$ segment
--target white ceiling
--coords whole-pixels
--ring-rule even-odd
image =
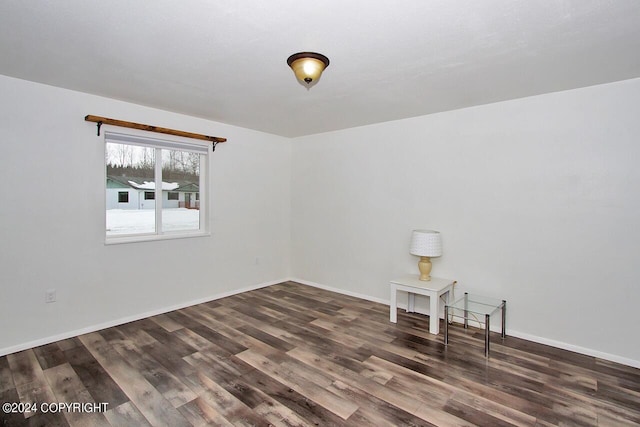
[[[640,0],[329,0],[310,2],[295,0],[1,0],[0,5],[0,74],[100,95],[290,137],[335,130],[532,95],[640,77]],[[301,51],[316,51],[329,56],[331,63],[317,84],[308,90],[296,81],[286,62],[288,55]]]

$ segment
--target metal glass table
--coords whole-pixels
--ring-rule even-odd
[[[446,346],[448,343],[448,332],[450,320],[452,322],[454,317],[463,319],[465,329],[468,328],[469,319],[485,326],[485,356],[489,356],[490,346],[490,317],[499,311],[501,312],[502,327],[501,336],[503,340],[506,336],[505,330],[506,318],[506,301],[465,293],[463,297],[450,304],[445,304],[444,341]]]

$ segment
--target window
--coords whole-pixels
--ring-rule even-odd
[[[128,203],[129,201],[129,193],[126,191],[119,191],[118,194],[118,202],[121,203]]]
[[[208,165],[211,149],[209,143],[161,140],[142,136],[105,132],[106,196],[107,200],[106,217],[106,242],[111,243],[152,240],[203,235],[207,235],[206,207]],[[198,203],[186,204],[180,201],[180,188],[195,189],[203,199]],[[117,190],[117,199],[119,203],[129,203],[124,207],[118,207],[108,200],[115,200]],[[130,188],[127,192],[122,189]]]

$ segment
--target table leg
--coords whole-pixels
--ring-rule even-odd
[[[468,309],[467,311],[468,305],[468,292],[465,292],[464,303],[464,328],[467,329],[468,329]]]
[[[490,330],[490,315],[486,313],[485,318],[485,357],[489,357],[490,336],[489,334]]]
[[[407,311],[408,313],[412,313],[415,312],[415,294],[410,292],[408,292]]]
[[[444,326],[444,344],[447,345],[448,343],[448,329],[449,329],[448,325],[449,309],[448,305],[445,305],[444,312],[445,319]]]
[[[397,289],[395,285],[391,283],[390,288],[390,322],[393,323],[397,323]]]
[[[506,300],[502,300],[502,326],[501,336],[503,340],[506,336]]]
[[[439,297],[436,291],[433,293],[429,294],[430,304],[430,308],[429,329],[431,334],[438,335],[439,333]]]
[[[445,293],[445,310],[449,304],[455,300],[452,294],[453,294],[453,287],[452,285]],[[444,318],[445,324],[448,323],[448,317],[445,312]]]

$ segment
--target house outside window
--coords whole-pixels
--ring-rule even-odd
[[[208,228],[206,212],[207,181],[211,144],[195,141],[174,141],[110,132],[105,132],[106,199],[106,243],[120,243],[208,235]],[[182,189],[188,189],[202,195],[203,200],[185,206]],[[127,206],[117,206],[118,202]]]

